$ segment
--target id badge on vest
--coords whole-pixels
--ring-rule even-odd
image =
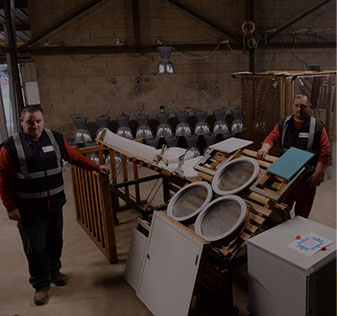
[[[53,152],[54,150],[54,149],[52,145],[47,146],[43,147],[42,146],[42,150],[44,153]]]
[[[309,138],[309,133],[306,133],[303,132],[299,133],[299,138]]]

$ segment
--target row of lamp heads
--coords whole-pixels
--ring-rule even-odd
[[[194,127],[194,134],[191,127],[187,122],[189,115],[189,111],[180,111],[174,112],[178,122],[174,133],[169,123],[170,111],[161,111],[156,113],[156,117],[159,122],[155,136],[153,134],[148,122],[150,118],[150,114],[142,112],[135,113],[135,118],[138,123],[138,127],[136,131],[135,138],[149,140],[154,138],[165,138],[185,136],[193,136],[216,135],[221,134],[228,137],[239,134],[243,131],[242,116],[241,108],[230,109],[234,119],[229,129],[225,121],[226,110],[224,108],[213,111],[215,121],[212,132],[207,121],[207,111],[195,109],[194,112],[197,122]],[[84,116],[72,117],[73,122],[76,127],[74,143],[84,143],[93,141],[87,128],[88,117]],[[115,116],[119,126],[116,132],[117,135],[130,139],[134,139],[129,123],[130,116],[124,112]],[[107,114],[96,116],[96,121],[99,126],[95,137],[99,137],[103,129],[108,127],[110,116]]]

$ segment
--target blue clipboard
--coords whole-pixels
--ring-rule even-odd
[[[314,156],[315,154],[292,147],[288,149],[288,151],[281,156],[275,163],[268,168],[268,172],[274,175],[290,181]]]

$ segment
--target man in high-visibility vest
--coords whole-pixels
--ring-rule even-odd
[[[1,144],[0,157],[0,196],[10,219],[17,222],[25,253],[28,260],[30,277],[29,281],[35,290],[34,301],[36,305],[45,305],[48,301],[50,284],[53,283],[58,286],[65,286],[68,282],[68,276],[60,272],[63,241],[62,234],[63,223],[62,208],[66,201],[64,191],[62,171],[62,159],[88,170],[95,170],[105,174],[109,173],[110,169],[104,165],[97,165],[71,147],[60,133],[44,128],[44,119],[42,109],[38,106],[31,105],[24,108],[21,114],[20,121],[23,130],[14,134]]]
[[[267,155],[270,149],[279,143],[281,156],[289,147],[294,147],[314,153],[315,157],[310,162],[312,168],[305,176],[303,180],[293,189],[287,197],[284,202],[289,205],[290,210],[295,202],[295,215],[299,215],[303,217],[308,218],[311,210],[316,192],[316,187],[320,185],[322,174],[330,156],[330,146],[326,130],[323,123],[310,115],[311,102],[308,95],[302,93],[296,95],[293,102],[293,114],[284,119],[279,120],[270,134],[266,137],[257,153],[257,158],[262,159]]]

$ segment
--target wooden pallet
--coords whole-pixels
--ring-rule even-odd
[[[232,258],[235,254],[245,243],[245,241],[254,236],[265,223],[270,220],[282,222],[290,218],[288,206],[279,202],[279,200],[272,199],[268,196],[248,190],[243,197],[246,203],[248,210],[248,216],[244,225],[235,238],[230,241],[229,244],[221,245],[217,245],[216,248],[228,259]],[[203,169],[199,169],[198,173],[201,178],[211,183],[215,173],[219,166],[223,165],[223,161],[229,161],[233,159],[242,157],[253,158],[258,162],[261,171],[260,175],[264,174],[266,171],[278,158],[273,156],[267,155],[264,160],[256,159],[256,152],[248,149],[238,150],[232,157],[230,155],[222,153],[220,156],[218,152],[211,152],[208,158],[205,162],[218,159],[216,157],[221,157],[218,163],[209,164]],[[287,188],[287,193],[293,186]]]
[[[274,205],[271,209],[270,205],[263,205],[255,200],[253,196],[247,195],[244,199],[246,203],[248,211],[248,218],[245,224],[235,239],[233,239],[228,245],[220,246],[219,245],[218,249],[227,259],[231,259],[245,243],[249,239],[255,235],[260,231],[262,226],[272,217],[274,212],[277,212],[278,216],[280,216],[280,221],[283,221],[289,218],[289,213],[287,205]]]
[[[266,171],[262,175],[251,187],[251,190],[257,193],[267,197],[271,199],[276,202],[283,201],[287,195],[291,190],[303,177],[305,173],[306,169],[305,166],[295,177],[295,178],[290,181],[274,175]]]
[[[207,181],[211,182],[213,177],[218,169],[220,169],[225,163],[229,162],[234,159],[243,157],[248,158],[255,158],[259,165],[262,170],[268,169],[278,158],[273,156],[267,155],[264,160],[256,159],[256,152],[248,149],[242,149],[244,150],[239,150],[232,154],[231,155],[213,150],[193,167],[198,171],[198,175],[203,179]]]
[[[214,149],[210,152],[199,161],[194,167],[194,169],[203,173],[211,175],[215,175],[216,171],[225,163],[228,161],[228,155],[224,153],[218,151]]]

